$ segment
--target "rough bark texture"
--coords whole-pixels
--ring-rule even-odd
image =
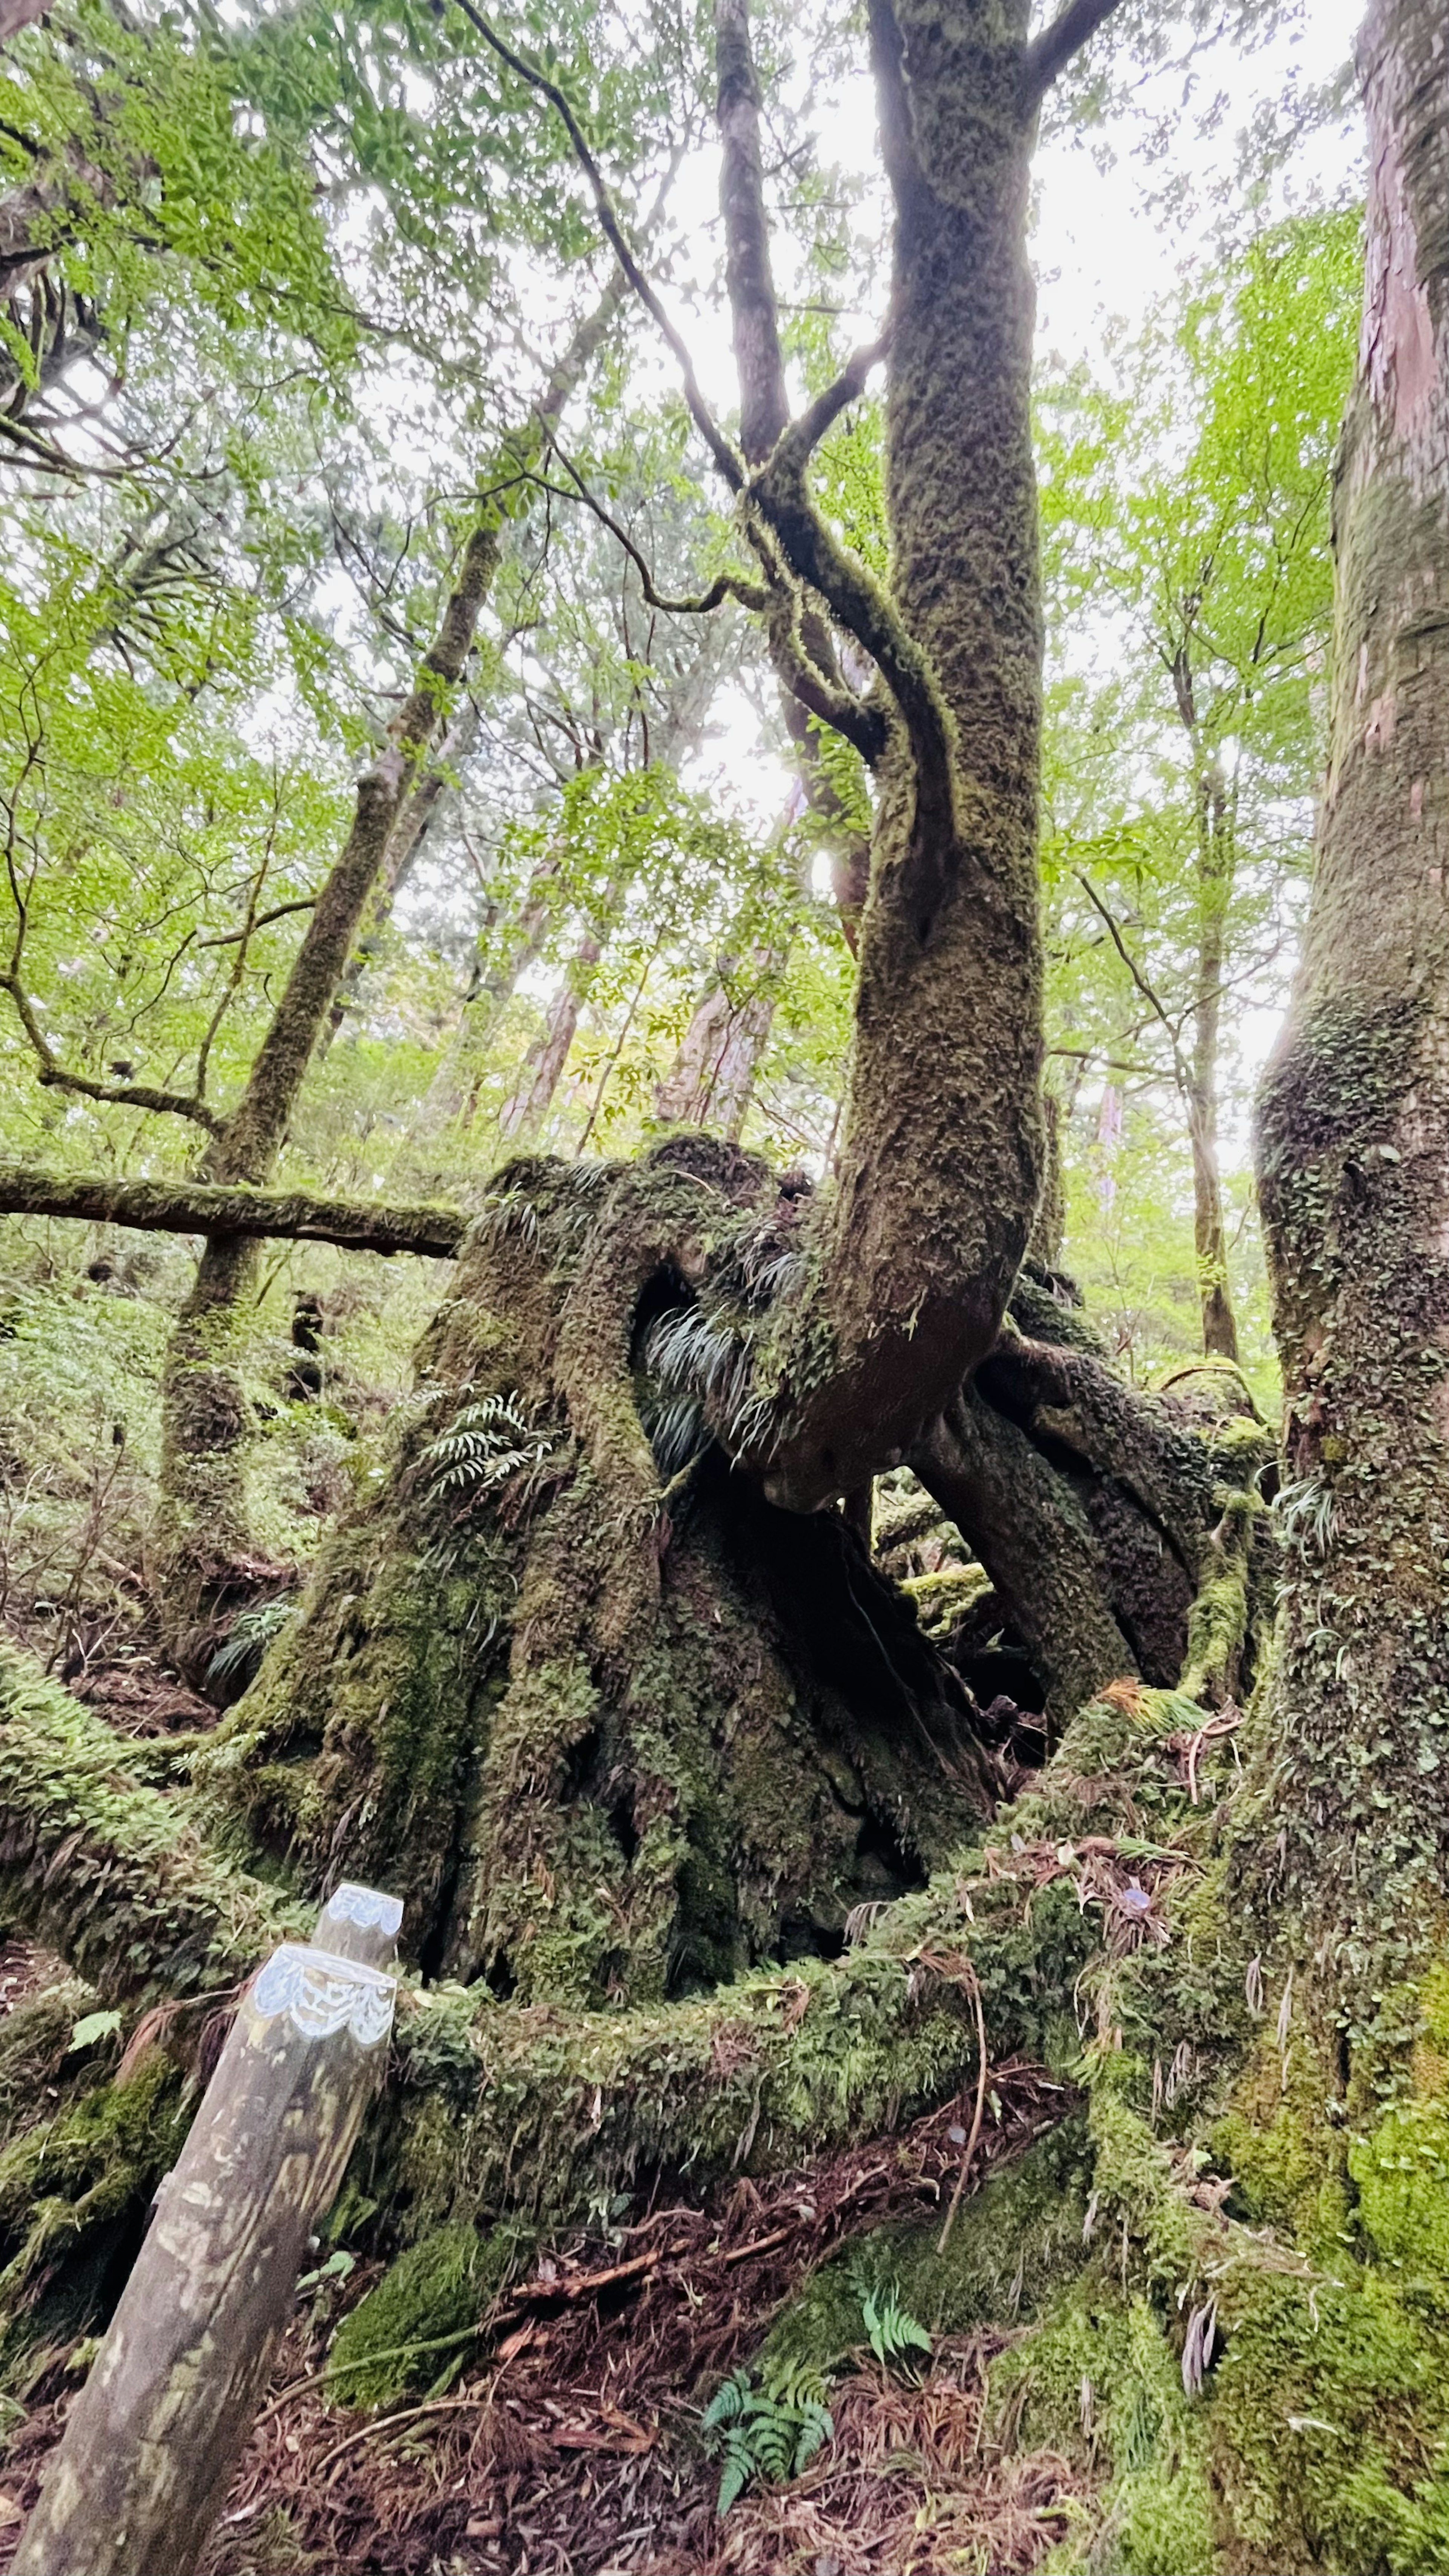
[[[1285,1533],[1290,1565],[1277,1675],[1272,1829],[1283,1834],[1277,1877],[1316,1923],[1326,1970],[1356,1992],[1364,2015],[1442,1916],[1449,1756],[1442,1658],[1449,1598],[1449,801],[1449,26],[1426,0],[1375,0],[1360,45],[1371,136],[1367,285],[1359,368],[1346,419],[1335,487],[1336,628],[1331,747],[1304,958],[1287,1027],[1260,1094],[1259,1170],[1286,1393]]]
[[[599,2002],[708,1985],[764,1954],[838,1946],[851,1906],[910,1885],[992,1804],[994,1766],[972,1739],[968,1701],[833,1514],[802,1522],[774,1512],[727,1465],[649,1358],[651,1328],[703,1340],[733,1359],[694,1308],[691,1289],[728,1231],[740,1246],[776,1240],[795,1218],[761,1165],[729,1148],[681,1138],[634,1167],[520,1163],[505,1173],[422,1356],[418,1405],[403,1422],[388,1478],[328,1544],[297,1618],[207,1759],[207,1775],[255,1845],[314,1883],[344,1846],[354,1874],[400,1873],[410,1895],[410,1937],[426,1961],[521,1996]]]
[[[779,1341],[786,1423],[771,1469],[771,1492],[798,1509],[851,1488],[909,1446],[994,1341],[1035,1212],[1040,1180],[1040,987],[1036,855],[1041,636],[1029,398],[1033,295],[1024,249],[1030,128],[1019,112],[1027,7],[970,0],[948,28],[931,10],[880,1],[871,18],[884,146],[896,211],[887,429],[887,491],[899,651],[882,630],[902,719],[879,773],[881,796],[862,931],[855,1045],[839,1190],[820,1208],[794,1314]]]

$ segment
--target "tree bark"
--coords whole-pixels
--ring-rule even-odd
[[[592,989],[606,945],[620,917],[627,888],[624,879],[615,879],[606,889],[595,918],[576,949],[548,1011],[544,1029],[526,1055],[513,1089],[500,1115],[500,1133],[506,1141],[523,1140],[537,1134],[546,1119],[567,1062],[582,1010]]]
[[[402,1252],[443,1259],[455,1257],[470,1221],[466,1214],[441,1207],[351,1203],[299,1191],[271,1192],[197,1182],[120,1181],[110,1177],[50,1173],[25,1166],[0,1166],[0,1214],[113,1224],[144,1231],[321,1241],[387,1256]]]
[[[758,466],[769,456],[790,418],[764,198],[760,92],[750,36],[748,0],[715,0],[717,119],[721,142],[720,202],[726,249],[726,280],[740,398],[740,442],[747,463]],[[657,1094],[656,1113],[663,1122],[715,1127],[731,1138],[739,1133],[774,1015],[766,988],[777,984],[787,962],[787,951],[761,948],[753,962],[755,991],[741,1010],[731,1000],[728,969],[702,993],[672,1068]],[[868,876],[869,848],[820,762],[816,721],[795,691],[793,655],[782,652],[778,629],[767,635],[779,682],[781,711],[795,751],[801,789],[831,857],[832,883],[845,936],[854,950]],[[806,603],[800,640],[815,666],[833,675],[838,661],[827,615],[819,601]]]
[[[1229,790],[1217,755],[1204,762],[1198,728],[1191,668],[1185,646],[1175,672],[1180,713],[1199,773],[1196,783],[1196,887],[1198,916],[1193,1005],[1193,1045],[1185,1086],[1194,1180],[1194,1235],[1205,1354],[1238,1360],[1238,1335],[1227,1270],[1226,1241],[1218,1148],[1220,1027],[1227,910],[1232,890],[1235,856],[1234,823]]]
[[[1371,145],[1366,290],[1359,365],[1347,412],[1334,494],[1336,617],[1330,749],[1304,955],[1287,1024],[1259,1095],[1258,1168],[1284,1382],[1288,1570],[1274,1700],[1273,1833],[1283,1833],[1278,1879],[1321,1929],[1323,1964],[1368,2015],[1443,1914],[1448,1762],[1442,1660],[1449,1605],[1449,853],[1449,44],[1436,0],[1374,0],[1359,46]]]
[[[656,1114],[663,1123],[711,1127],[732,1140],[738,1137],[754,1087],[755,1072],[768,1039],[774,1012],[774,995],[768,987],[781,972],[784,962],[778,953],[756,951],[747,963],[753,986],[737,1000],[731,988],[739,961],[722,959],[717,975],[697,1004],[671,1070],[656,1094]]]
[[[1047,1715],[1058,1728],[1104,1684],[1138,1674],[1137,1660],[1110,1608],[1106,1563],[1080,1505],[1020,1428],[994,1412],[975,1391],[967,1388],[910,1454],[913,1471],[956,1525],[991,1577],[993,1588],[1047,1689]]]
[[[856,1027],[839,1183],[814,1220],[809,1296],[782,1326],[777,1347],[784,1415],[764,1468],[771,1494],[808,1509],[903,1455],[994,1341],[1034,1217],[1040,1182],[1041,975],[1036,872],[1041,630],[1030,398],[1033,293],[1024,246],[1032,124],[1017,111],[1029,16],[1023,0],[968,0],[950,44],[925,0],[876,0],[871,22],[884,152],[896,209],[886,440],[895,633],[879,617],[872,628],[893,662],[899,719],[878,775],[880,797],[861,935]],[[857,582],[862,626],[872,626],[868,596]],[[828,1332],[832,1365],[822,1371],[822,1328]],[[776,516],[796,532],[787,495]]]

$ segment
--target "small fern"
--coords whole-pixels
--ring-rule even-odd
[[[895,2288],[877,2291],[867,2290],[862,2294],[862,2315],[871,2349],[883,2369],[902,2367],[908,2355],[918,2351],[929,2358],[933,2348],[931,2336],[915,2317],[901,2307]]]
[[[431,1495],[467,1494],[494,1489],[521,1471],[536,1474],[553,1453],[549,1440],[535,1432],[513,1403],[502,1397],[494,1396],[462,1408],[445,1431],[426,1448],[419,1463]]]
[[[255,1678],[268,1648],[293,1615],[296,1606],[293,1600],[282,1597],[239,1613],[225,1639],[210,1658],[205,1675],[209,1686],[242,1678],[247,1685]]]
[[[833,2419],[823,2399],[823,2384],[812,2374],[789,2395],[773,2388],[754,2389],[748,2371],[738,2371],[724,2382],[706,2408],[700,2423],[707,2451],[722,2462],[717,2511],[723,2518],[756,2477],[779,2485],[796,2476],[834,2435]]]

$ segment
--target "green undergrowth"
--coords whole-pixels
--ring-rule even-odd
[[[0,2379],[7,2388],[21,2391],[106,2309],[119,2287],[141,2233],[151,2194],[181,2148],[194,2106],[178,2071],[159,2050],[151,2050],[124,2082],[93,2084],[32,2125],[10,2136],[0,2155]]]
[[[497,2297],[525,2266],[535,2240],[533,2230],[507,2221],[485,2234],[465,2223],[438,2228],[407,2249],[340,2324],[327,2361],[327,2393],[346,2406],[373,2407],[389,2404],[413,2388],[441,2392],[474,2355]]]
[[[1209,2434],[1203,2407],[1190,2404],[1160,2316],[1146,2297],[1124,2292],[1105,2257],[1089,2262],[1031,2332],[996,2362],[991,2373],[989,2419],[991,2434],[1011,2450],[1057,2452],[1104,2483],[1090,2528],[1076,2528],[1043,2564],[1056,2576],[1212,2576],[1216,2565]]]
[[[865,2295],[888,2293],[933,2336],[958,2334],[984,2322],[1016,2323],[1034,2316],[1055,2285],[1078,2264],[1091,2166],[1084,2124],[1074,2116],[963,2204],[942,2250],[942,2217],[894,2223],[870,2232],[817,2270],[777,2318],[761,2350],[760,2365],[768,2383],[814,2376],[821,2381],[870,2348],[862,2304]]]

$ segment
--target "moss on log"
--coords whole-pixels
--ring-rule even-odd
[[[471,1220],[463,1213],[439,1206],[362,1204],[296,1191],[274,1191],[235,1184],[122,1180],[108,1176],[52,1173],[20,1165],[0,1165],[0,1213],[117,1225],[138,1230],[173,1233],[319,1240],[388,1257],[401,1252],[449,1260],[456,1256]]]
[[[10,1643],[0,1640],[0,1888],[7,1912],[96,1987],[108,2004],[143,2004],[225,1987],[247,1972],[274,1941],[297,1934],[311,1917],[279,1893],[231,1866],[207,1845],[184,1804],[146,1783],[147,1746],[127,1744]]]

